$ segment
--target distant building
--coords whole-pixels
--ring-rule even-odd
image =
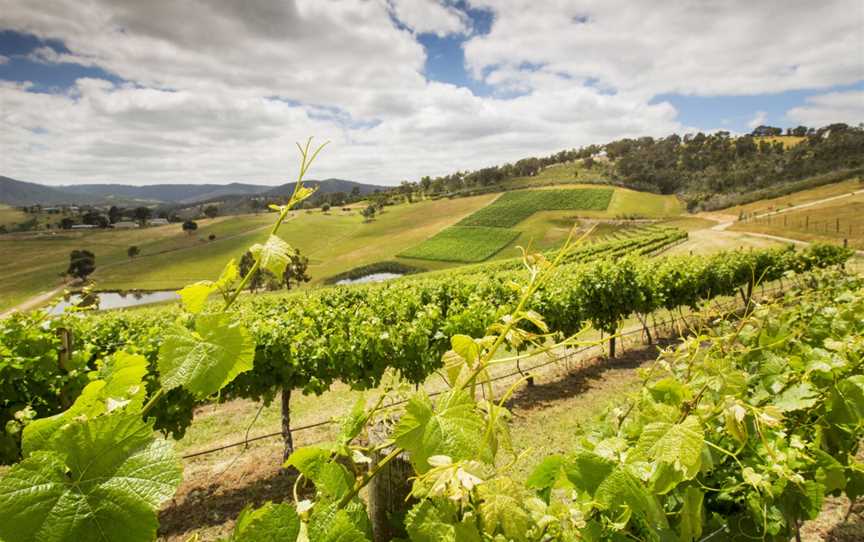
[[[139,224],[137,222],[129,221],[119,221],[113,224],[113,228],[118,229],[134,229],[139,227]]]
[[[169,223],[168,219],[164,218],[156,218],[148,220],[148,225],[153,226],[165,225],[169,224]]]
[[[94,229],[98,227],[98,226],[90,224],[76,224],[71,226],[71,229],[76,230],[85,230]]]

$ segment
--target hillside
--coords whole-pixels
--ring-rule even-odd
[[[253,196],[263,194],[274,196],[290,195],[294,187],[294,183],[288,183],[274,187],[262,185],[240,183],[218,184],[158,184],[141,186],[117,184],[96,184],[66,185],[54,187],[0,176],[0,203],[15,206],[42,204],[109,204],[152,203],[193,204],[228,197]],[[331,178],[319,181],[313,180],[306,182],[311,186],[319,186],[319,193],[326,194],[342,192],[349,195],[356,187],[363,196],[389,187],[371,185],[347,180]]]
[[[305,181],[303,185],[313,186],[317,188],[319,194],[330,194],[338,192],[343,192],[350,195],[356,187],[359,191],[360,195],[365,195],[373,193],[377,190],[382,191],[392,188],[378,185],[371,185],[342,179],[332,178],[322,180],[315,180]],[[267,191],[266,194],[276,196],[288,196],[293,192],[296,183],[292,182],[278,186]]]
[[[0,175],[0,202],[12,206],[19,206],[39,204],[70,204],[97,203],[101,198],[87,194],[78,194],[67,191],[61,188],[47,186],[35,183],[21,181]]]

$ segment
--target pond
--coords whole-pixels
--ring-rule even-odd
[[[382,272],[380,273],[374,273],[366,275],[353,279],[341,279],[334,284],[341,285],[360,284],[364,283],[381,282],[403,276],[403,273]]]
[[[169,291],[129,292],[128,293],[116,292],[99,292],[99,310],[113,309],[137,306],[180,299],[176,291],[171,290]],[[72,294],[68,300],[65,299],[50,309],[49,314],[55,315],[63,312],[65,308],[75,305],[81,301],[81,294]]]

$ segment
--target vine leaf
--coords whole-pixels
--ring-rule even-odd
[[[412,542],[482,542],[482,538],[473,522],[469,520],[457,521],[453,510],[440,510],[431,500],[423,500],[409,511],[405,519],[405,526]]]
[[[178,324],[167,333],[159,352],[158,365],[163,387],[167,390],[182,386],[199,398],[208,396],[216,392],[242,372],[252,369],[255,349],[254,343],[248,331],[241,325],[234,321],[231,314],[222,313],[199,315],[195,321],[195,332]]]
[[[251,505],[244,509],[238,518],[231,538],[232,542],[270,542],[274,540],[296,541],[300,531],[300,519],[293,504],[286,503],[278,504],[267,502],[260,508],[252,509]]]
[[[790,387],[782,392],[772,403],[782,412],[790,412],[809,408],[816,404],[819,400],[818,393],[810,383],[803,382]]]
[[[430,466],[428,459],[436,455],[447,455],[455,462],[464,459],[473,459],[484,453],[482,439],[485,425],[484,421],[475,408],[475,404],[468,392],[462,390],[445,395],[435,408],[426,394],[419,394],[412,396],[407,405],[405,413],[395,428],[393,434],[396,445],[407,451],[417,472],[422,474],[429,470]]]
[[[509,539],[518,539],[528,531],[530,518],[521,504],[526,498],[512,480],[508,478],[497,478],[478,486],[478,495],[481,500],[479,511],[486,533],[491,536],[499,532]]]
[[[318,503],[314,508],[308,526],[308,535],[310,542],[367,542],[371,536],[371,528],[364,505],[356,499],[340,511],[335,503],[326,504]]]
[[[595,500],[601,509],[609,510],[614,516],[619,517],[628,513],[635,516],[644,521],[656,529],[662,530],[669,529],[665,514],[656,497],[649,493],[639,480],[624,466],[619,466],[598,486],[595,495]]]
[[[50,441],[56,437],[60,428],[75,419],[81,417],[92,418],[132,402],[139,404],[143,403],[145,391],[142,381],[148,370],[148,362],[143,356],[120,351],[115,354],[102,370],[101,379],[90,382],[84,389],[69,409],[54,416],[35,420],[24,428],[22,440],[22,453],[26,457],[36,451],[50,447]]]
[[[128,414],[121,412],[84,421],[73,421],[61,430],[62,438],[57,440],[55,449],[37,451],[10,469],[0,482],[0,539],[19,542],[51,540],[75,540],[81,542],[148,542],[155,538],[158,524],[156,512],[159,505],[173,495],[181,479],[181,467],[169,441],[154,438],[152,424],[143,422],[137,412]]]
[[[224,269],[218,280],[214,282],[209,280],[201,281],[188,285],[177,292],[180,296],[183,304],[186,310],[194,314],[200,313],[203,309],[209,296],[218,290],[223,292],[229,289],[239,277],[239,270],[236,261],[232,258]]]
[[[675,424],[664,422],[658,422],[647,424],[644,428],[635,448],[633,459],[667,464],[683,475],[684,479],[691,479],[697,475],[701,467],[702,449],[704,445],[704,434],[698,417],[690,415],[683,422]]]
[[[704,493],[695,487],[691,486],[686,488],[683,494],[683,504],[681,509],[679,526],[680,540],[683,542],[690,542],[698,539],[702,536],[703,512],[703,503]]]
[[[271,234],[267,240],[263,245],[258,243],[250,247],[250,251],[255,258],[260,261],[260,267],[271,272],[277,277],[281,277],[284,273],[286,268],[290,262],[290,256],[292,249],[290,245],[276,235]]]

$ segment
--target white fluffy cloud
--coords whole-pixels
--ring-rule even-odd
[[[851,124],[864,123],[864,91],[849,91],[845,92],[833,92],[807,98],[807,102],[804,106],[793,108],[787,112],[787,116],[795,122],[809,126],[822,126],[833,123],[842,122]]]
[[[449,2],[402,0],[330,1],[312,0],[148,0],[0,0],[0,27],[62,41],[69,53],[42,47],[30,57],[46,64],[73,63],[98,67],[129,82],[121,86],[100,79],[82,79],[62,94],[35,93],[26,85],[0,81],[0,174],[41,182],[283,182],[292,175],[295,161],[293,142],[311,134],[334,142],[313,172],[314,177],[334,176],[384,184],[484,166],[626,136],[663,135],[685,129],[671,104],[651,102],[656,94],[675,91],[701,94],[763,92],[864,80],[861,63],[855,61],[854,3],[777,3],[657,5],[597,2],[537,4],[503,0],[488,3],[495,14],[491,34],[471,37],[465,47],[467,66],[498,93],[480,97],[463,87],[428,80],[423,72],[426,56],[416,34],[473,35],[469,18]]]
[[[470,29],[470,23],[465,13],[434,0],[393,0],[391,3],[394,14],[398,20],[418,33],[433,33],[441,37],[451,34],[466,34]]]
[[[488,35],[473,37],[466,46],[466,59],[476,77],[494,78],[506,71],[521,81],[520,71],[540,69],[552,73],[562,73],[579,80],[595,81],[599,86],[645,93],[650,95],[673,92],[699,95],[752,94],[853,83],[864,78],[864,63],[860,54],[864,49],[864,5],[858,0],[791,0],[700,2],[633,2],[626,0],[595,0],[551,2],[539,9],[535,0],[479,0],[473,3],[495,8],[495,23]]]

